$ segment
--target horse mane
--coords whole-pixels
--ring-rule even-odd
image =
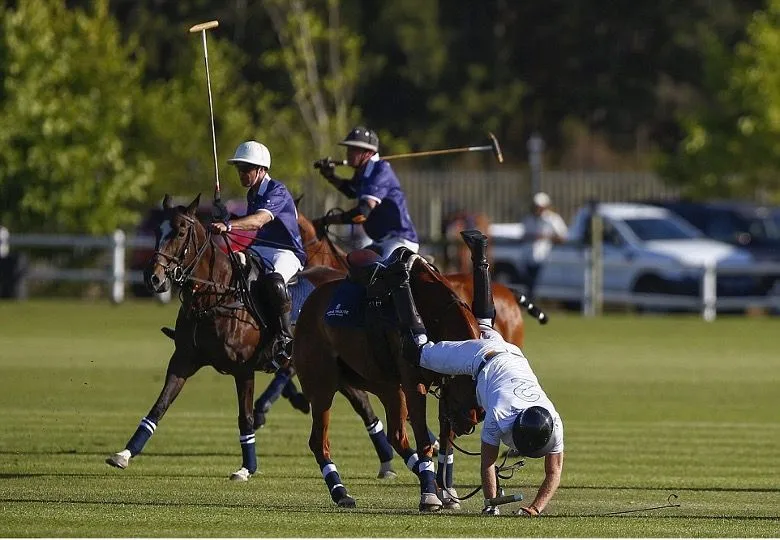
[[[333,242],[327,234],[323,238],[318,238],[316,232],[313,222],[304,215],[299,210],[297,220],[305,252],[310,265],[321,265],[339,269],[345,272],[348,270],[347,253]]]

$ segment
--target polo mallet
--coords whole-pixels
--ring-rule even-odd
[[[204,54],[208,93],[208,99],[210,115],[215,171],[215,186],[214,199],[215,203],[220,203],[221,199],[218,166],[218,161],[216,141],[214,118],[208,58],[206,31],[218,27],[219,23],[217,19],[192,26],[189,30],[190,33],[201,32]]]
[[[482,146],[475,146],[447,149],[407,153],[384,156],[381,159],[388,160],[399,159],[413,157],[419,157],[435,155],[470,152],[477,152],[492,151],[499,164],[504,162],[503,154],[498,141],[494,134],[489,132],[488,135],[490,140],[490,144]]]

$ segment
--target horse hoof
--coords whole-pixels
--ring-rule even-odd
[[[129,464],[129,458],[120,453],[116,453],[111,456],[105,460],[106,463],[114,467],[121,469],[126,469]]]
[[[294,409],[298,410],[304,414],[308,414],[310,411],[310,404],[306,397],[301,393],[297,393],[290,397],[289,400]]]
[[[380,468],[377,477],[379,479],[388,480],[397,478],[397,473],[393,470],[392,466],[392,462],[388,461],[389,462],[384,462],[380,464]]]
[[[264,427],[266,420],[266,416],[264,412],[255,408],[254,415],[254,419],[253,428],[256,430]]]
[[[443,506],[443,503],[435,493],[422,493],[419,506],[419,511],[427,513],[437,512],[441,510]]]
[[[460,510],[461,506],[458,498],[457,491],[452,487],[445,490],[440,491],[440,498],[443,505],[443,509],[450,510]]]
[[[238,482],[246,482],[251,478],[252,474],[244,467],[241,468],[230,475],[230,480]]]
[[[439,453],[440,448],[440,444],[439,440],[437,440],[433,443],[432,447],[433,457],[437,457]]]
[[[337,506],[341,508],[356,508],[356,503],[355,499],[348,495],[346,495],[337,502]]]

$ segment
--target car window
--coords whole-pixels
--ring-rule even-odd
[[[748,232],[749,226],[747,221],[727,212],[718,212],[712,214],[710,219],[707,224],[705,230],[708,236],[723,241],[731,242],[735,241],[740,234]]]
[[[626,225],[629,227],[637,238],[643,241],[666,240],[671,240],[699,238],[692,226],[684,227],[675,221],[669,219],[653,218],[634,218],[625,220]]]

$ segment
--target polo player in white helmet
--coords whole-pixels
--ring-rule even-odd
[[[268,171],[271,166],[271,156],[267,146],[252,140],[240,144],[228,163],[235,165],[241,185],[247,188],[247,211],[245,216],[211,224],[213,232],[229,234],[234,231],[248,231],[252,237],[251,244],[247,249],[262,261],[266,274],[255,285],[252,295],[260,301],[260,305],[268,305],[273,309],[276,320],[272,330],[275,334],[274,349],[275,354],[289,360],[292,350],[292,334],[290,324],[291,300],[286,284],[305,265],[306,257],[297,221],[297,210],[293,199],[283,182],[272,179]]]

